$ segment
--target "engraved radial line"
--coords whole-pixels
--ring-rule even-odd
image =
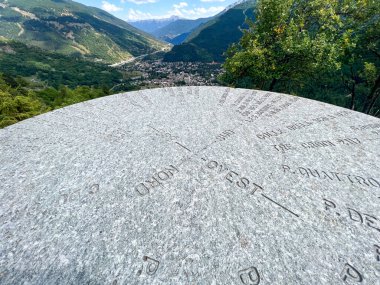
[[[189,151],[189,152],[193,152],[192,151],[183,145],[178,142],[174,142],[183,148]]]
[[[274,203],[285,210],[289,212],[297,217],[299,217],[299,215],[295,213],[283,206],[277,202],[275,201],[263,194],[261,194],[263,197]]]
[[[159,131],[153,127],[149,125],[147,126],[154,130],[158,133],[159,133]]]

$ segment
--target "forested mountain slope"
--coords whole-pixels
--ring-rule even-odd
[[[215,61],[220,62],[224,61],[224,53],[232,43],[238,42],[242,35],[241,29],[246,27],[245,21],[247,17],[251,19],[254,18],[254,9],[256,1],[249,0],[231,7],[212,18],[207,22],[200,26],[191,33],[183,44],[173,47],[171,51],[166,54],[165,59],[167,61],[201,61],[210,62]]]
[[[159,41],[151,36],[133,27],[129,24],[100,9],[86,6],[70,0],[0,0],[0,37],[18,41],[63,54],[80,54],[90,59],[111,63],[160,50],[167,45]]]

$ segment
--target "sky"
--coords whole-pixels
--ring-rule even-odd
[[[226,7],[236,2],[237,0],[176,0],[74,0],[86,5],[100,8],[114,15],[115,16],[127,21],[131,21],[149,19],[154,19],[167,18],[171,16],[178,16],[183,18],[194,19],[212,16],[222,11]]]

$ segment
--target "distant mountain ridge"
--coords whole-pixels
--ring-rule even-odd
[[[237,42],[242,36],[242,29],[247,27],[245,23],[246,18],[254,19],[255,15],[256,0],[245,0],[243,1],[239,1],[225,9],[225,10],[213,17],[208,21],[195,28],[182,44],[173,47],[171,51],[166,54],[164,58],[165,61],[197,61],[210,62],[214,61],[219,62],[223,62],[225,52],[231,44]]]
[[[175,45],[182,43],[193,30],[197,28],[202,24],[210,20],[212,18],[200,18],[195,20],[187,19],[179,19],[161,28],[157,29],[150,34],[161,40],[166,41]]]
[[[181,19],[180,17],[176,16],[172,16],[168,18],[158,19],[149,19],[145,20],[129,21],[128,23],[137,28],[145,32],[152,34],[154,31],[164,27],[176,21]]]
[[[137,56],[150,53],[164,49],[167,45],[144,32],[100,9],[86,6],[70,0],[0,0],[0,37],[21,42],[66,55],[75,54],[80,54],[87,58],[108,63],[113,63]]]

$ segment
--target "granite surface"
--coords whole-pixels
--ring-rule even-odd
[[[115,95],[59,109],[0,130],[0,284],[247,284],[251,285],[332,284],[380,285],[380,119],[330,105],[282,94],[217,87],[184,87],[147,90]]]

